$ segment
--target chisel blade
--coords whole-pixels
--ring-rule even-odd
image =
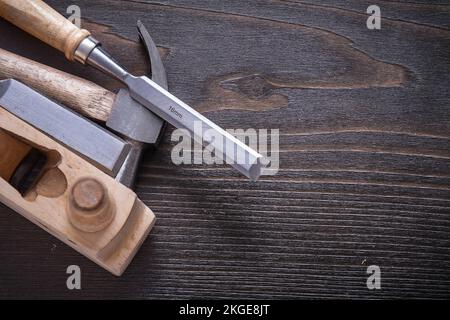
[[[208,144],[214,151],[216,155],[220,154],[222,159],[253,181],[257,181],[264,167],[263,160],[263,156],[211,121],[173,95],[145,76],[139,77],[129,75],[123,80],[129,88],[131,97],[135,99],[160,117],[178,128],[182,128],[188,130],[194,140],[201,144]]]

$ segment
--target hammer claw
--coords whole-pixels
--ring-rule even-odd
[[[142,22],[138,19],[137,26],[138,32],[150,59],[152,80],[154,81],[166,89],[168,88],[166,72],[156,45]],[[132,146],[131,150],[116,178],[119,181],[126,186],[131,187],[134,185],[138,167],[145,147],[145,143],[128,140]],[[160,138],[166,125],[164,124],[159,135]],[[143,112],[149,112],[147,109]],[[123,121],[123,113],[121,117]]]
[[[167,90],[168,86],[167,82],[167,78],[164,66],[158,50],[154,42],[149,33],[143,24],[140,20],[137,21],[137,27],[140,37],[143,42],[150,59],[152,80],[162,87]]]

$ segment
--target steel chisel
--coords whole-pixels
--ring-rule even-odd
[[[195,140],[202,144],[207,144],[214,148],[215,152],[223,155],[223,159],[252,180],[256,181],[259,177],[264,166],[263,156],[258,153],[180,100],[163,88],[145,76],[137,77],[132,75],[110,57],[100,46],[99,42],[94,39],[87,30],[78,28],[42,1],[36,0],[0,0],[0,15],[7,20],[46,43],[63,52],[68,60],[90,65],[119,80],[128,86],[131,97],[160,117],[178,128],[187,129]],[[200,125],[201,130],[196,130]]]
[[[121,167],[115,176],[116,180],[128,187],[132,187],[136,177],[140,160],[144,150],[156,147],[165,128],[165,122],[159,117],[131,98],[127,89],[120,89],[116,95],[94,83],[17,55],[0,48],[0,79],[16,79],[77,112],[96,121],[105,122],[107,127],[120,135],[131,145],[131,149]],[[150,59],[152,79],[167,90],[167,83],[165,70],[157,48],[144,25],[138,20],[138,31]]]

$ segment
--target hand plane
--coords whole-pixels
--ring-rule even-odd
[[[139,200],[134,192],[114,179],[130,150],[130,146],[125,141],[90,121],[59,105],[16,80],[2,80],[0,84],[0,151],[2,155],[0,162],[0,201],[7,205],[115,275],[121,275],[131,260],[153,226],[155,219],[154,213]]]
[[[121,275],[153,226],[155,218],[153,213],[136,196],[131,190],[143,149],[156,146],[165,126],[165,122],[131,99],[127,90],[121,89],[117,95],[89,81],[79,78],[0,49],[0,79],[14,78],[25,84],[12,80],[0,80],[0,200],[67,244],[116,275]],[[167,82],[164,67],[155,44],[142,24],[138,21],[138,30],[150,58],[153,80],[167,88]],[[121,138],[49,100],[47,96],[94,120],[105,123],[110,130],[116,132]],[[45,97],[31,89],[31,87],[46,95]]]

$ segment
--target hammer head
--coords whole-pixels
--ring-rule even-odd
[[[150,111],[135,100],[131,98],[128,89],[121,89],[117,95],[111,112],[106,124],[109,128],[123,136],[131,146],[131,150],[116,177],[116,180],[129,187],[133,187],[137,172],[139,163],[143,153],[144,148],[148,146],[157,146],[164,130],[166,123],[159,117]],[[166,73],[158,50],[153,40],[142,23],[138,21],[137,26],[140,37],[143,42],[150,59],[152,79],[154,81],[166,89],[168,88]]]
[[[108,119],[106,123],[107,127],[126,137],[135,141],[151,145],[155,145],[159,142],[159,138],[164,128],[164,121],[139,103],[130,97],[128,90],[124,89],[121,89],[116,96],[116,99]]]
[[[165,122],[159,117],[140,104],[136,100],[132,99],[127,89],[121,89],[117,95],[112,109],[106,124],[107,127],[129,139],[133,142],[143,143],[149,145],[157,145],[165,127]],[[152,80],[164,88],[168,88],[166,72],[156,45],[142,22],[138,20],[137,27],[141,39],[148,54],[151,66],[151,70]]]
[[[127,89],[121,89],[117,95],[112,110],[105,125],[112,130],[135,142],[143,143],[149,145],[155,145],[157,144],[165,126],[165,121],[150,111],[135,100],[131,98]],[[168,88],[166,73],[156,45],[141,21],[137,21],[138,32],[150,59],[152,79],[154,81],[166,89]]]

